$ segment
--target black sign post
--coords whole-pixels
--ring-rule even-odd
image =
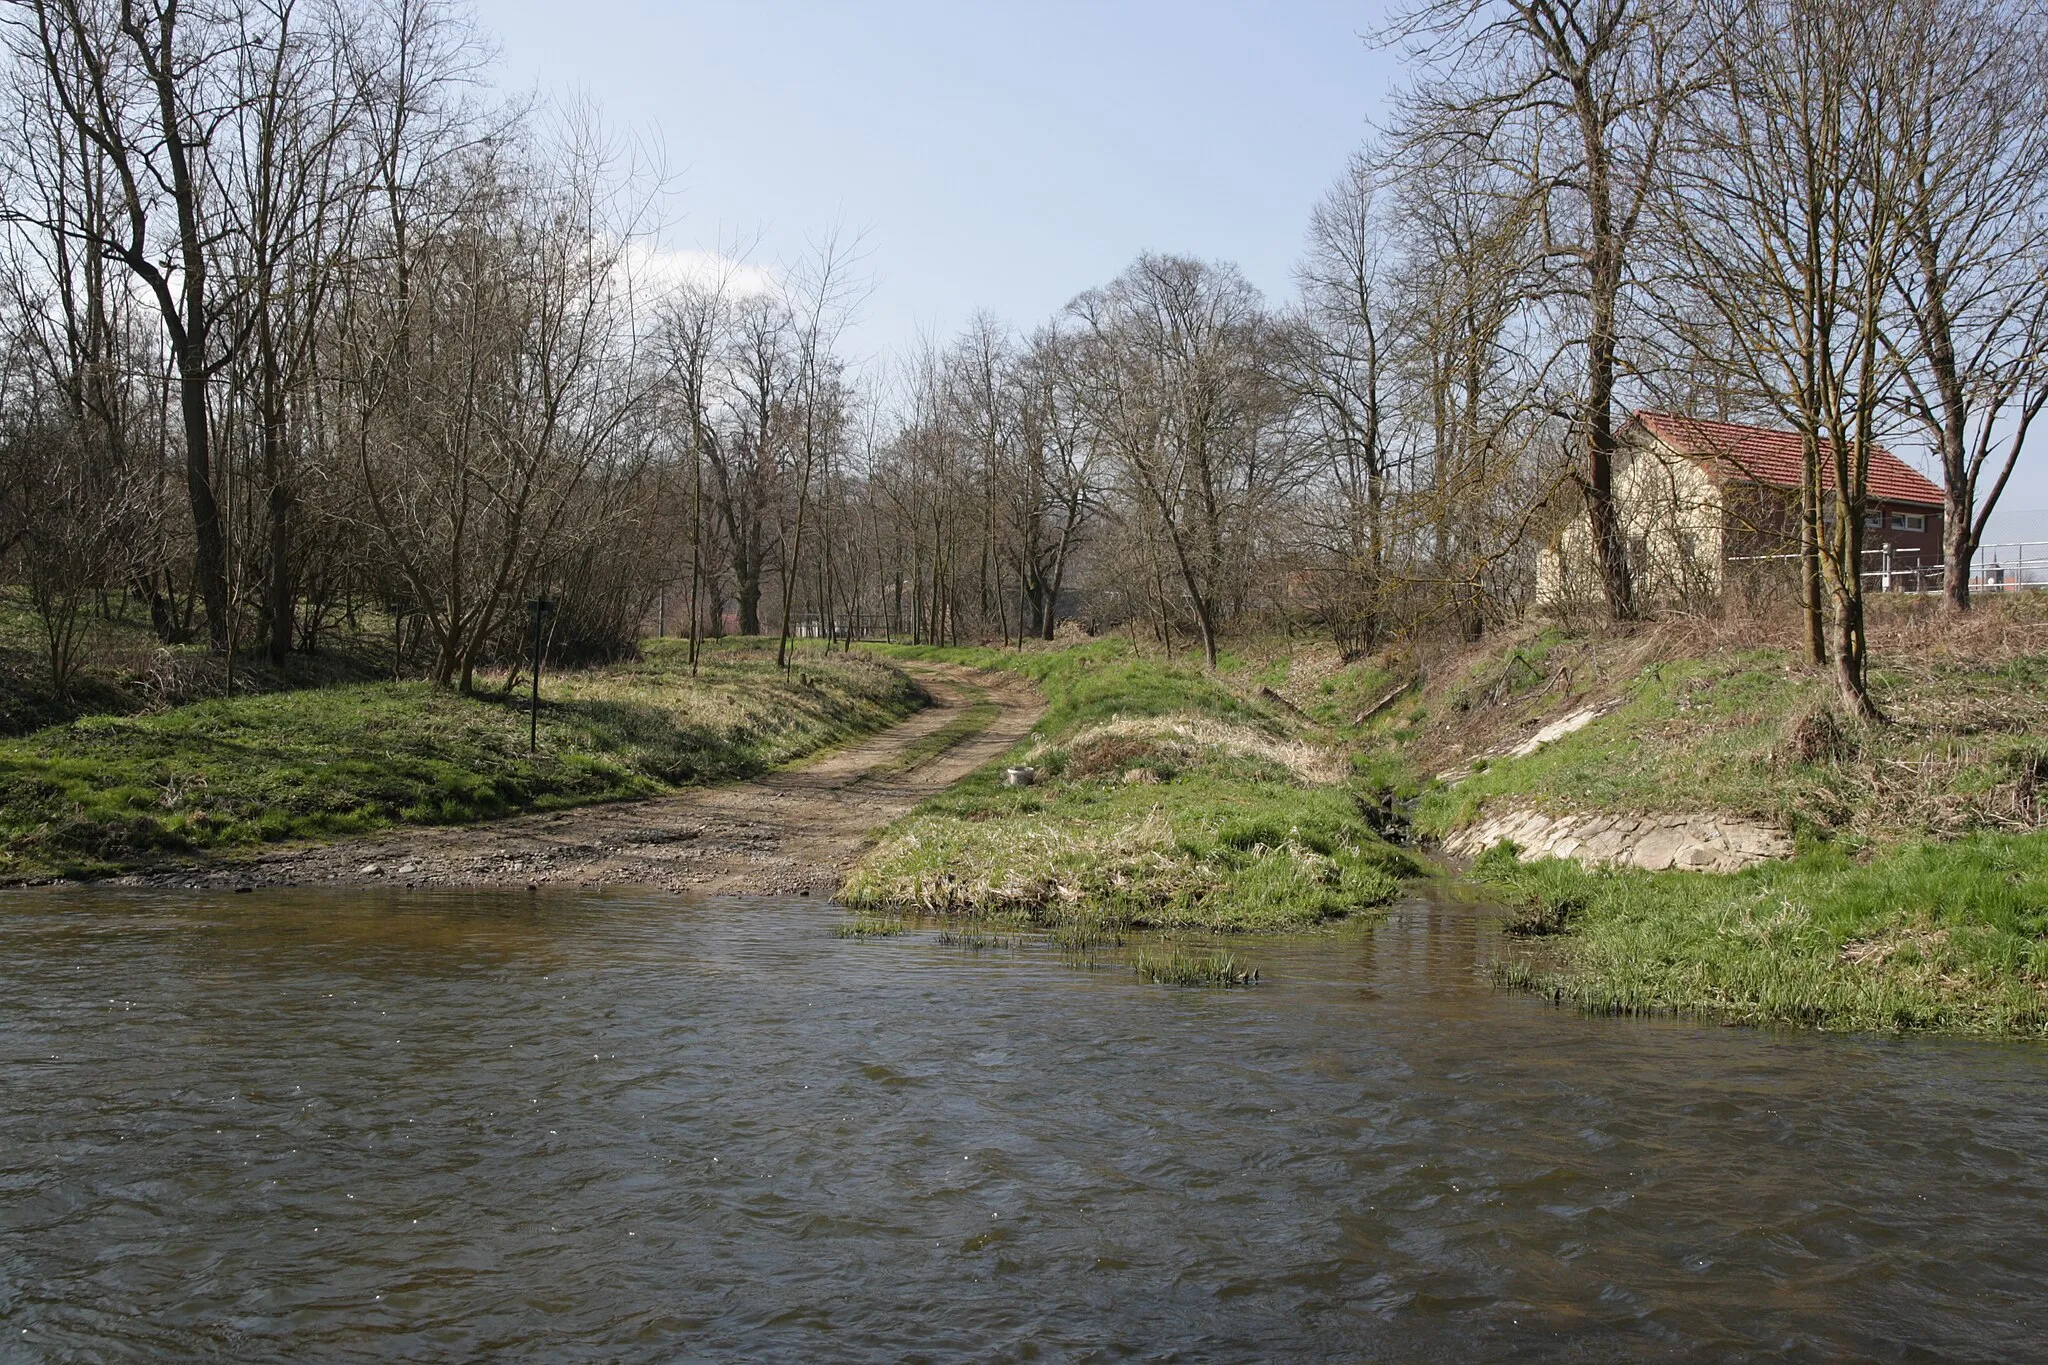
[[[556,609],[553,601],[537,597],[529,603],[533,616],[532,685],[531,691],[529,753],[537,753],[537,726],[543,638],[543,618]]]

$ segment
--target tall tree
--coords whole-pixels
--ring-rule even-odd
[[[41,93],[76,134],[70,145],[99,161],[119,213],[42,219],[43,231],[65,234],[128,271],[156,305],[177,376],[187,496],[196,544],[196,575],[214,648],[225,652],[231,639],[227,535],[216,487],[212,382],[243,341],[223,320],[234,316],[240,284],[231,271],[217,279],[222,251],[238,229],[236,198],[224,192],[217,173],[233,159],[215,155],[214,141],[246,111],[234,74],[248,39],[234,5],[188,12],[181,0],[14,0],[22,19],[10,30],[19,65],[36,71]]]
[[[1608,609],[1619,620],[1638,613],[1613,489],[1618,386],[1625,369],[1624,322],[1636,246],[1646,207],[1661,178],[1669,122],[1688,87],[1683,58],[1687,16],[1681,0],[1428,0],[1395,26],[1393,34],[1409,39],[1437,73],[1414,101],[1405,134],[1413,141],[1462,143],[1514,170],[1537,216],[1550,285],[1573,303],[1567,342],[1583,352],[1583,382],[1570,405],[1577,473]]]
[[[1243,591],[1246,555],[1264,505],[1287,492],[1293,474],[1289,454],[1272,440],[1279,389],[1259,357],[1269,324],[1257,292],[1234,269],[1178,257],[1144,255],[1112,284],[1080,296],[1069,309],[1088,345],[1077,367],[1076,399],[1083,404],[1096,440],[1115,461],[1141,513],[1137,523],[1174,573],[1212,669],[1225,616]]]
[[[1895,121],[1903,250],[1895,271],[1903,314],[1888,341],[1908,359],[1899,403],[1926,435],[1939,460],[1944,484],[1944,595],[1950,609],[1968,609],[1974,558],[1988,522],[2048,395],[2048,64],[2043,51],[2043,13],[2039,5],[2001,0],[1914,0],[1899,27]]]
[[[1815,550],[1833,615],[1832,660],[1842,704],[1854,715],[1877,717],[1868,688],[1862,562],[1870,457],[1899,378],[1900,359],[1885,347],[1893,280],[1906,259],[1901,213],[1906,197],[1898,143],[1902,54],[1908,47],[1909,9],[1897,0],[1854,6],[1839,0],[1727,0],[1715,53],[1715,86],[1690,128],[1683,170],[1673,179],[1672,223],[1692,286],[1722,326],[1717,333],[1747,388],[1802,437],[1806,460],[1800,524],[1802,543]]]
[[[1282,370],[1302,407],[1300,434],[1322,463],[1338,516],[1314,520],[1326,540],[1325,552],[1344,565],[1334,589],[1325,593],[1324,618],[1346,648],[1372,648],[1381,637],[1386,563],[1386,516],[1393,455],[1385,389],[1390,322],[1389,253],[1378,199],[1384,177],[1380,168],[1360,154],[1311,214],[1307,252],[1297,272],[1303,303],[1298,323],[1281,334],[1286,345]]]

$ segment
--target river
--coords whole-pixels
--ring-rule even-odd
[[[1487,984],[1495,927],[1483,908],[1416,898],[1374,928],[1243,946],[1262,984],[1229,992],[1148,985],[1112,965],[1084,971],[1039,944],[974,950],[926,933],[845,940],[830,905],[609,894],[130,893],[65,889],[0,900],[0,1360],[391,1359],[679,1360],[2042,1358],[2048,1326],[2048,1050],[2028,1045],[1772,1033],[1574,1014]]]

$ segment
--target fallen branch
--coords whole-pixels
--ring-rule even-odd
[[[1401,697],[1423,681],[1423,675],[1418,673],[1415,677],[1405,680],[1383,696],[1365,711],[1360,713],[1354,721],[1354,726],[1362,726],[1382,713]]]

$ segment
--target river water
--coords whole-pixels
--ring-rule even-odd
[[[1126,969],[1078,970],[1047,945],[971,950],[925,932],[862,941],[834,937],[839,911],[810,901],[706,901],[631,895],[71,892],[10,894],[0,915],[0,1359],[1237,1359],[2042,1358],[2048,1351],[2048,1053],[2034,1046],[1768,1033],[1576,1015],[1487,985],[1492,921],[1472,906],[1413,900],[1377,927],[1239,949],[1263,970],[1254,990],[1199,990],[1142,984]]]

